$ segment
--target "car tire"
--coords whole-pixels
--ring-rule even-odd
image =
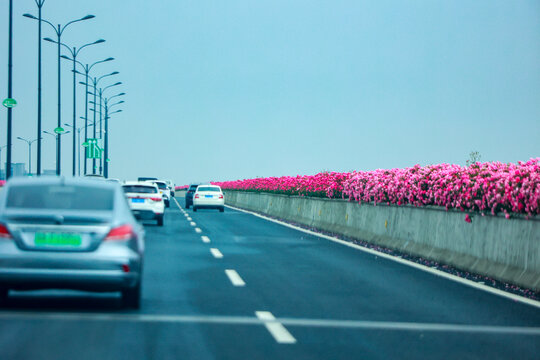
[[[9,291],[7,288],[1,287],[0,288],[0,305],[4,305],[7,300]]]
[[[163,226],[164,222],[164,215],[162,215],[158,217],[157,220],[157,225],[159,226]]]
[[[224,212],[224,207],[220,207],[219,210],[220,212]]]
[[[139,309],[141,304],[141,285],[140,281],[137,285],[131,288],[126,289],[122,291],[122,295],[123,305],[128,308],[135,309]]]
[[[185,208],[188,209],[190,208],[190,205],[186,203]]]
[[[197,207],[193,206],[193,212],[197,212]]]
[[[165,207],[168,208],[170,207],[170,201],[166,200],[168,201],[165,201]]]

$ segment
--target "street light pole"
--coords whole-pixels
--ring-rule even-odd
[[[116,97],[125,95],[125,93],[120,93],[109,98],[105,100],[105,132],[104,155],[104,177],[108,179],[109,159],[109,139],[108,120],[110,116],[115,113],[121,112],[123,110],[118,110],[113,112],[109,114],[109,109],[117,105],[124,103],[123,100],[113,104],[109,106],[109,101]]]
[[[12,98],[12,48],[13,26],[13,1],[11,0],[9,2],[9,34],[8,57],[8,98]],[[7,157],[6,161],[7,165],[6,170],[6,181],[11,175],[11,153],[12,121],[12,108],[8,106],[7,111]]]
[[[42,138],[38,138],[33,140],[28,140],[24,138],[20,137],[17,137],[17,139],[21,140],[27,143],[29,147],[29,157],[28,161],[29,175],[31,175],[31,147],[32,143],[33,143],[41,139]]]

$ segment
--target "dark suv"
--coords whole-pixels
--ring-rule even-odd
[[[185,208],[188,209],[189,209],[189,207],[193,205],[193,197],[196,190],[199,185],[200,184],[191,184],[188,189],[185,196]]]

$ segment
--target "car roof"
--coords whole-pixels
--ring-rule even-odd
[[[96,179],[91,177],[85,177],[41,176],[38,177],[12,177],[7,181],[6,186],[23,185],[55,185],[59,184],[75,186],[80,185],[96,187],[109,188],[116,188],[119,184],[114,182],[100,181],[96,181]]]
[[[126,186],[130,186],[134,185],[152,187],[157,187],[156,185],[149,181],[127,181],[123,184],[121,185]]]

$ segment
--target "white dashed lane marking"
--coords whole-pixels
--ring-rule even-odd
[[[292,344],[296,343],[296,340],[284,326],[279,322],[276,319],[270,312],[266,311],[256,311],[255,313],[258,319],[264,321],[264,325],[277,342],[281,344]]]
[[[210,240],[208,236],[201,236],[202,241],[205,243],[210,243]]]
[[[202,233],[202,230],[200,228],[196,227],[195,230],[197,233]]]
[[[238,286],[238,287],[247,285],[245,283],[236,271],[231,269],[226,269],[225,272],[231,282],[234,286]]]
[[[196,223],[192,221],[190,223],[191,226],[196,226]]]
[[[223,258],[223,254],[216,248],[211,248],[210,251],[215,258]]]

